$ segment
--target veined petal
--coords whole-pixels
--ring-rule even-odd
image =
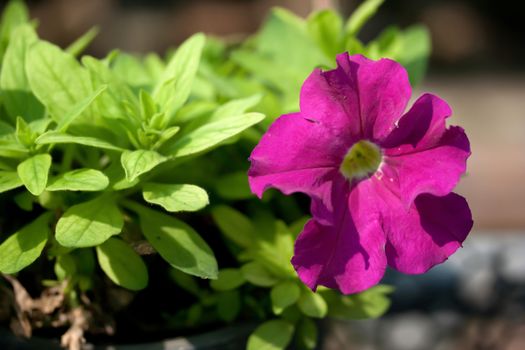
[[[382,211],[385,232],[387,237],[386,252],[388,260],[388,265],[404,273],[415,274],[424,273],[435,265],[443,262],[459,248],[472,228],[473,223],[471,213],[466,200],[462,197],[454,193],[441,197],[428,194],[423,194],[417,197],[408,211],[397,197],[390,193],[383,196],[385,205]]]
[[[338,189],[334,204],[334,212],[335,218],[332,225],[324,225],[313,219],[308,222],[295,244],[295,253],[292,262],[301,280],[309,287],[314,290],[320,285],[338,289],[345,294],[356,293],[364,290],[378,283],[384,273],[386,266],[385,245],[386,239],[382,229],[381,219],[374,200],[375,194],[370,186],[370,181],[361,181],[350,192],[348,183],[337,184]]]
[[[410,98],[411,90],[406,70],[397,62],[387,59],[376,61],[370,60],[360,55],[349,56],[347,52],[337,56],[337,68],[324,72],[317,69],[306,80],[301,91],[300,105],[302,114],[306,117],[326,124],[338,130],[345,130],[346,138],[353,140],[362,138],[376,140],[380,140],[387,136],[395,127],[395,123],[402,115]]]
[[[267,188],[272,187],[276,188],[287,194],[295,192],[303,192],[315,198],[324,199],[331,191],[329,182],[333,176],[346,150],[343,140],[336,137],[320,123],[303,118],[299,113],[281,116],[274,122],[250,156],[251,166],[248,173],[251,190],[260,197]]]
[[[384,163],[381,169],[384,173],[390,175],[382,177],[382,181],[392,181],[397,182],[399,193],[406,207],[409,207],[417,196],[423,193],[429,193],[438,196],[444,196],[451,192],[459,181],[461,176],[466,170],[466,161],[470,154],[469,142],[462,128],[458,127],[451,127],[443,133],[438,141],[433,141],[433,146],[429,148],[418,149],[411,153],[407,153],[394,156],[384,156]]]
[[[381,142],[381,146],[385,149],[385,154],[391,156],[415,152],[425,150],[433,147],[439,143],[446,130],[446,119],[452,114],[452,110],[446,102],[437,96],[427,93],[418,98],[414,104],[406,114],[401,117],[397,124],[397,126],[387,138]]]

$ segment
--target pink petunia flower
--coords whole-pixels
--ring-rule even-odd
[[[260,197],[267,188],[274,187],[286,194],[301,192],[311,196],[313,218],[306,224],[295,245],[295,252],[292,262],[301,280],[314,291],[318,285],[336,288],[346,294],[362,291],[378,283],[384,274],[387,265],[402,272],[412,274],[423,273],[433,266],[444,261],[459,248],[471,229],[473,222],[466,199],[452,192],[466,168],[466,161],[470,154],[469,142],[462,128],[453,126],[447,128],[445,119],[453,113],[445,101],[432,94],[423,94],[405,114],[411,91],[406,71],[400,64],[388,59],[373,61],[360,55],[350,56],[346,53],[337,56],[337,68],[329,71],[314,70],[302,87],[300,98],[300,112],[281,116],[271,126],[250,156],[249,180],[252,191]]]

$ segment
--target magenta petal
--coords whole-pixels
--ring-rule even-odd
[[[342,144],[341,140],[333,136],[330,131],[317,122],[307,120],[297,113],[282,116],[274,122],[250,156],[251,166],[248,173],[251,190],[260,197],[267,188],[274,187],[286,194],[297,192],[303,192],[315,198],[323,199],[331,190],[329,181],[333,177],[332,173],[337,169],[346,149],[346,145]]]
[[[326,72],[317,69],[309,76],[302,87],[300,101],[301,113],[306,117],[330,125],[335,129],[345,131],[348,138],[355,140],[359,138],[376,139],[382,139],[394,128],[394,124],[402,115],[411,95],[411,89],[406,71],[400,64],[388,59],[382,59],[378,61],[370,60],[360,55],[349,56],[347,52],[337,56],[337,68]]]
[[[424,273],[433,266],[443,262],[459,248],[472,228],[473,223],[471,213],[466,200],[453,192],[443,197],[439,197],[428,194],[424,194],[417,197],[412,207],[407,212],[399,201],[393,199],[389,202],[388,213],[384,213],[385,219],[385,230],[388,240],[386,247],[386,253],[388,260],[388,265],[402,272],[412,274]]]
[[[395,124],[403,114],[411,96],[411,88],[406,70],[398,63],[389,59],[382,59],[375,61],[366,58],[357,54],[356,56],[349,56],[350,62],[355,62],[359,64],[357,71],[357,77],[359,93],[360,114],[364,131],[364,137],[373,140],[381,140],[388,136],[395,127]],[[338,63],[344,62],[344,54],[338,56]]]
[[[461,176],[466,170],[466,161],[470,154],[469,142],[463,130],[458,127],[451,127],[444,132],[439,141],[431,148],[425,150],[394,156],[385,156],[382,171],[386,174],[381,181],[392,181],[398,185],[399,194],[403,200],[404,204],[408,207],[419,194],[428,193],[438,196],[444,196],[452,191],[459,181]]]
[[[382,228],[378,210],[376,207],[377,201],[373,200],[375,196],[370,187],[370,182],[362,181],[348,193],[348,184],[338,184],[338,204],[334,209],[336,218],[333,225],[324,225],[313,219],[308,222],[295,244],[295,253],[292,262],[301,280],[309,287],[314,290],[319,285],[338,289],[345,294],[356,293],[364,290],[378,283],[382,277],[386,267],[385,244],[386,240]]]
[[[418,98],[410,110],[399,120],[398,125],[393,131],[382,143],[382,147],[386,149],[385,154],[391,156],[429,149],[439,143],[446,130],[446,119],[452,114],[452,110],[446,102],[437,96],[430,94],[425,94]]]

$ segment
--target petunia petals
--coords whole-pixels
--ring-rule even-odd
[[[282,116],[275,121],[249,157],[252,165],[248,172],[250,187],[255,194],[260,197],[267,188],[274,187],[286,194],[297,192],[302,192],[321,200],[329,195],[331,189],[328,182],[343,156],[347,146],[339,140],[326,128],[320,123],[303,118],[300,114],[290,114]]]
[[[388,258],[388,265],[404,273],[417,274],[426,272],[433,266],[443,262],[459,248],[467,236],[473,225],[471,213],[466,200],[453,192],[443,197],[439,197],[428,194],[418,196],[409,211],[402,210],[400,203],[396,205],[395,201],[390,202],[385,214],[385,231],[387,232],[388,242],[386,246],[386,254]]]
[[[407,207],[411,205],[414,200],[419,194],[428,193],[439,196],[443,196],[451,192],[455,187],[459,181],[461,176],[466,170],[466,163],[467,159],[470,155],[470,148],[468,140],[463,130],[458,127],[451,127],[444,132],[439,141],[431,148],[395,156],[385,156],[383,168],[384,173],[395,173],[399,188],[398,189],[399,193]],[[389,177],[384,177],[382,181],[389,181]]]
[[[335,197],[340,200],[348,197],[348,201],[334,208],[335,219],[333,225],[324,225],[313,219],[308,222],[295,244],[295,252],[292,262],[301,280],[314,291],[318,285],[338,289],[345,294],[356,293],[364,290],[378,283],[384,273],[386,266],[385,245],[386,239],[382,229],[381,221],[375,206],[377,202],[369,200],[375,196],[368,182],[362,182],[348,193],[348,185],[338,183]]]
[[[260,196],[267,187],[274,187],[286,194],[302,192],[310,196],[313,217],[306,225],[296,241],[292,263],[302,281],[314,291],[319,285],[337,289],[346,294],[359,292],[379,283],[387,265],[406,273],[424,273],[433,266],[444,261],[460,247],[474,224],[466,199],[451,192],[466,170],[466,162],[470,154],[469,140],[461,127],[447,127],[446,120],[453,112],[445,101],[432,94],[423,94],[405,114],[411,92],[407,74],[402,65],[387,59],[372,61],[363,56],[337,55],[337,69],[326,71],[315,69],[302,86],[300,100],[300,113],[282,116],[272,125],[250,157],[249,181],[252,191]]]
[[[414,104],[407,113],[402,116],[397,123],[396,128],[381,142],[381,146],[385,149],[385,154],[389,156],[393,156],[401,154],[412,153],[416,151],[422,151],[433,147],[439,143],[446,130],[446,119],[452,114],[452,110],[446,102],[437,96],[427,93],[418,98]]]

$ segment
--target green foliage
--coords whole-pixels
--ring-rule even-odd
[[[48,239],[50,215],[47,213],[42,215],[31,223],[25,226],[11,236],[0,245],[0,272],[9,274],[16,273],[32,263],[39,257]]]
[[[168,64],[155,85],[153,92],[154,101],[160,105],[165,107],[168,118],[175,114],[180,107],[182,107],[190,95],[192,84],[196,74],[205,40],[204,34],[196,34],[181,45]]]
[[[367,0],[362,3],[354,12],[347,21],[345,25],[345,31],[348,36],[353,36],[357,35],[359,31],[370,18],[376,13],[378,9],[385,0]]]
[[[233,269],[224,269],[220,270],[218,276],[217,280],[211,281],[210,285],[214,289],[218,291],[226,291],[231,290],[237,288],[246,282],[244,275],[239,269]]]
[[[120,233],[123,227],[123,217],[113,198],[106,196],[100,196],[89,201],[72,206],[66,211],[58,221],[56,227],[56,239],[62,246],[76,248],[97,246],[103,243],[112,236]]]
[[[218,274],[217,262],[211,249],[201,237],[190,226],[175,218],[137,205],[133,203],[128,203],[128,206],[138,213],[143,234],[149,242],[166,261],[176,268],[189,274],[203,278],[216,279]]]
[[[298,306],[301,311],[307,316],[317,318],[323,318],[327,315],[328,308],[327,304],[325,300],[321,295],[314,293],[307,289],[304,289],[298,301]]]
[[[23,185],[22,181],[16,172],[10,171],[0,171],[0,193],[5,192]]]
[[[247,350],[274,350],[285,349],[291,341],[295,327],[289,322],[282,320],[272,320],[264,323],[257,328],[248,339]]]
[[[145,183],[143,189],[143,196],[144,200],[150,203],[159,205],[169,212],[192,211],[197,211],[209,204],[208,196],[205,190],[195,185],[183,184],[173,184]]]
[[[277,315],[281,314],[287,307],[292,305],[296,303],[299,299],[301,292],[300,288],[297,283],[290,281],[283,281],[276,285],[272,288],[270,294],[272,305],[273,312]]]
[[[244,73],[259,83],[258,91],[271,91],[272,96],[267,96],[257,106],[256,110],[262,111],[269,115],[271,120],[282,114],[299,110],[299,87],[314,68],[328,69],[335,67],[335,55],[347,51],[351,54],[362,54],[373,59],[390,58],[398,61],[407,69],[412,85],[419,84],[426,70],[427,61],[430,51],[430,38],[427,30],[421,26],[410,27],[404,30],[388,28],[375,39],[367,43],[363,43],[358,36],[361,29],[376,12],[384,0],[367,0],[362,3],[346,21],[337,13],[331,10],[324,10],[313,13],[305,21],[284,9],[275,7],[257,34],[238,49],[233,50],[229,58],[246,71]],[[245,83],[236,82],[233,76],[220,77],[221,70],[217,69],[210,82],[219,91],[248,90]],[[274,100],[275,102],[270,105],[268,100]],[[230,83],[223,80],[229,79]]]
[[[108,177],[101,171],[93,169],[77,169],[61,174],[50,181],[46,189],[48,191],[101,191],[108,187],[109,181]]]
[[[122,153],[121,158],[121,163],[126,175],[127,180],[131,182],[135,180],[139,176],[143,174],[148,172],[161,163],[167,160],[164,156],[154,151],[146,150],[136,150],[134,151],[126,151]]]
[[[130,246],[121,240],[114,238],[110,238],[96,248],[98,261],[102,269],[111,280],[116,284],[131,290],[139,290],[145,288],[148,283],[148,274],[146,265],[140,256],[136,254]]]
[[[47,184],[49,171],[50,169],[52,160],[50,155],[46,154],[40,154],[29,158],[20,163],[17,167],[17,172],[20,179],[30,193],[37,196],[43,192]]]
[[[329,308],[328,313],[330,317],[345,319],[358,319],[377,318],[384,314],[388,309],[390,305],[390,300],[387,296],[394,291],[391,286],[379,285],[368,290],[358,294],[343,297],[332,291],[328,290],[321,291],[321,295],[328,301]]]
[[[44,113],[44,109],[42,103],[32,94],[27,77],[25,69],[26,54],[31,44],[37,41],[37,35],[30,24],[25,24],[18,27],[12,35],[18,40],[12,42],[8,47],[2,64],[2,69],[0,75],[0,87],[4,96],[4,105],[11,119],[22,115],[30,121],[40,119]]]
[[[93,27],[66,48],[66,52],[76,57],[80,55],[89,45],[96,37],[100,31],[98,27]]]
[[[246,174],[249,154],[270,123],[281,114],[297,111],[300,86],[314,68],[328,69],[335,66],[335,55],[347,51],[377,59],[384,57],[396,59],[407,68],[412,85],[421,82],[430,50],[430,39],[425,27],[388,28],[372,41],[363,43],[357,35],[383,1],[367,0],[346,20],[331,9],[313,13],[305,20],[281,8],[273,9],[256,36],[234,45],[196,33],[165,58],[152,53],[140,56],[114,50],[102,59],[82,55],[99,30],[90,30],[64,50],[39,38],[22,2],[10,1],[0,21],[0,192],[4,207],[15,206],[27,212],[29,225],[19,224],[27,218],[5,218],[15,233],[0,232],[0,272],[13,274],[29,266],[42,255],[53,262],[57,281],[65,281],[72,297],[95,287],[102,271],[113,283],[135,292],[148,286],[148,269],[137,246],[146,245],[167,262],[169,281],[196,299],[191,305],[183,305],[173,321],[180,328],[255,320],[262,323],[248,339],[247,349],[283,349],[291,344],[302,349],[314,349],[317,342],[317,319],[328,317],[351,319],[378,317],[388,310],[390,287],[378,286],[360,294],[345,296],[321,287],[315,294],[302,284],[291,265],[295,239],[308,219],[294,198],[268,195],[260,202],[250,191]],[[209,243],[223,238],[224,242],[210,247]],[[71,306],[80,301],[71,297]]]
[[[76,106],[80,102],[92,93],[92,88],[88,73],[72,55],[63,51],[58,47],[50,43],[43,41],[37,41],[30,46],[26,55],[26,71],[29,84],[33,93],[46,108],[51,117],[58,122],[64,119]]]

